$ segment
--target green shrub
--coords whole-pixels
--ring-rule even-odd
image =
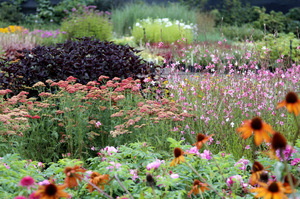
[[[16,2],[11,3],[7,2],[2,2],[0,5],[0,21],[4,21],[8,23],[11,23],[18,24],[22,21],[23,17],[23,15],[20,11],[20,4],[14,3]]]
[[[93,0],[61,0],[57,5],[53,7],[53,9],[54,19],[53,17],[54,22],[59,23],[63,20],[63,18],[70,16],[72,13],[72,9],[78,7],[78,5],[85,6],[92,4],[95,1]]]
[[[196,27],[192,24],[188,25],[178,21],[178,20],[174,21],[170,21],[168,18],[158,19],[153,20],[153,19],[148,18],[148,19],[141,20],[134,25],[133,29],[132,34],[135,38],[137,42],[141,41],[145,42],[144,32],[144,28],[145,30],[146,38],[147,42],[162,42],[171,43],[183,38],[185,38],[187,42],[187,43],[191,43],[193,40],[193,31]]]
[[[171,20],[181,20],[185,23],[196,23],[196,13],[194,10],[190,10],[187,6],[185,6],[178,4],[171,4],[171,3],[166,6],[162,6],[151,4],[153,5],[145,4],[127,4],[121,8],[116,9],[112,10],[112,17],[111,19],[113,23],[114,27],[114,31],[119,35],[131,35],[131,29],[137,21],[141,19],[152,18],[152,19],[159,18],[168,18]]]
[[[254,29],[250,24],[246,24],[242,26],[224,26],[222,29],[224,36],[228,39],[236,41],[243,41],[247,39],[252,39],[256,41],[259,40],[263,39],[264,35],[264,32],[260,29]]]
[[[78,10],[79,11],[74,11],[71,16],[62,22],[61,26],[61,30],[66,32],[65,36],[67,39],[71,39],[85,37],[90,37],[92,36],[97,38],[101,40],[107,40],[111,39],[112,35],[112,30],[113,28],[107,16],[102,12],[95,11],[93,7],[92,8],[88,7],[84,7],[87,8],[82,11],[82,12]]]
[[[279,12],[271,11],[270,14],[265,13],[265,9],[264,8],[260,11],[260,15],[258,20],[254,22],[253,23],[255,28],[260,29],[264,29],[265,27],[266,31],[267,31],[271,33],[278,32],[282,32],[286,31],[286,25],[288,20],[286,16],[281,12]]]
[[[248,4],[244,5],[240,0],[225,0],[223,4],[221,8],[221,9],[216,10],[212,11],[215,13],[216,18],[216,22],[219,24],[223,23],[224,24],[232,25],[236,25],[240,26],[246,23],[249,23],[255,21],[259,18],[260,9],[259,7],[251,6]]]
[[[278,34],[278,36],[277,37],[272,34],[268,34],[265,38],[265,41],[264,41],[257,43],[257,47],[260,54],[262,58],[266,58],[268,56],[265,52],[267,48],[268,49],[270,50],[270,59],[276,60],[277,59],[281,57],[283,61],[289,61],[290,59],[290,41],[292,41],[292,60],[295,61],[299,61],[300,59],[298,46],[300,46],[300,40],[296,38],[294,34],[292,33],[287,34],[281,33],[283,34]]]

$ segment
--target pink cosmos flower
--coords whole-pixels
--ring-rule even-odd
[[[250,161],[246,159],[242,159],[244,158],[241,159],[237,162],[236,162],[234,166],[239,166],[239,169],[242,170],[246,170],[246,166]]]
[[[27,187],[28,189],[33,186],[35,182],[33,178],[30,176],[25,176],[27,177],[23,177],[20,182],[19,184],[24,187]]]
[[[51,183],[47,180],[45,180],[40,182],[39,181],[38,185],[42,186],[50,184]]]
[[[101,152],[107,151],[108,155],[113,155],[113,154],[118,152],[118,151],[115,147],[111,146],[108,146],[103,149],[101,149]]]
[[[211,154],[209,150],[204,150],[204,152],[200,154],[200,157],[203,159],[211,160],[211,155],[210,157]]]

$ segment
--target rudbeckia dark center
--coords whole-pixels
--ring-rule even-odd
[[[295,103],[299,100],[298,99],[297,95],[293,92],[289,92],[286,96],[286,102],[289,103]]]
[[[202,183],[198,180],[194,180],[193,185],[194,186],[196,186],[197,184],[197,186],[201,184]]]
[[[182,154],[183,156],[182,151],[180,148],[175,148],[174,150],[174,154],[175,158],[177,158],[181,156]]]
[[[287,142],[284,136],[281,134],[277,132],[273,135],[273,136],[271,144],[273,149],[285,149],[287,144]]]
[[[268,188],[269,191],[273,193],[275,193],[279,191],[279,187],[277,183],[275,182],[273,182],[273,184],[272,182]]]
[[[56,185],[52,184],[47,184],[49,185],[46,185],[45,193],[49,196],[53,196],[57,193],[57,189]]]
[[[266,183],[268,182],[269,178],[268,174],[265,172],[263,172],[260,176],[260,181]]]
[[[261,130],[263,125],[262,122],[262,120],[258,117],[256,117],[252,119],[251,124],[252,129],[257,130]]]
[[[198,134],[197,137],[197,142],[200,142],[205,139],[205,135],[202,134]]]

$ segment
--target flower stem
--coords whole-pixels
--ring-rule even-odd
[[[300,132],[300,128],[297,118],[295,114],[293,114],[295,122],[296,122],[297,127],[297,131],[293,140],[293,145],[291,146],[295,146],[298,135],[299,137]]]
[[[98,187],[97,186],[86,179],[82,177],[79,178],[83,180],[95,188],[97,191],[105,196],[110,199],[114,199],[114,198],[110,196]]]
[[[209,157],[213,157],[212,158],[216,164],[217,168],[218,168],[221,175],[222,175],[224,182],[226,182],[226,178],[224,177],[223,173],[218,164],[216,160],[213,155]],[[203,145],[205,146],[207,150],[209,150],[208,146],[205,144]]]
[[[126,189],[117,176],[117,174],[114,175],[114,176],[116,180],[117,180],[120,185],[125,191],[129,196],[131,199],[135,199],[133,197],[127,189]]]
[[[153,195],[153,199],[156,199],[156,195],[153,185],[151,185],[151,187]]]
[[[253,163],[256,159],[256,153],[257,147],[255,143],[254,136],[253,138],[253,143],[252,148],[253,152],[252,150],[253,159]]]
[[[291,174],[289,171],[287,161],[285,158],[284,154],[283,153],[283,149],[280,149],[280,153],[282,160],[283,158],[284,163],[284,167],[287,174],[289,184],[291,187],[293,195],[293,198],[296,199],[295,192],[293,191],[294,189],[294,184],[292,179]]]
[[[193,172],[195,172],[197,176],[201,179],[201,181],[206,183],[220,198],[225,199],[224,197],[220,196],[220,195],[209,183],[208,185],[207,181],[193,168],[186,160],[185,162],[189,168],[193,170]]]

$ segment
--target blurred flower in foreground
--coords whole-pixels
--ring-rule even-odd
[[[277,108],[280,108],[285,106],[287,108],[288,112],[293,113],[297,116],[298,114],[299,116],[300,108],[300,100],[298,98],[297,94],[293,92],[288,92],[285,98],[285,100],[279,103],[278,102]]]
[[[276,181],[272,182],[269,185],[265,183],[259,183],[260,187],[251,189],[250,192],[255,192],[258,194],[254,197],[256,198],[260,198],[263,197],[263,199],[288,199],[288,198],[284,193],[284,187],[283,187],[281,182],[274,182]]]
[[[191,190],[188,194],[190,196],[192,193],[197,194],[201,193],[199,191],[199,189],[203,192],[206,190],[210,190],[207,188],[207,184],[205,183],[200,182],[199,180],[195,179],[193,183],[193,186]]]
[[[259,146],[263,141],[264,139],[266,142],[270,142],[271,140],[271,139],[268,133],[274,134],[273,133],[272,127],[268,124],[262,121],[260,117],[255,117],[251,120],[245,120],[243,125],[235,130],[239,133],[242,133],[241,136],[243,139],[247,139],[248,138],[254,133],[254,140],[256,145]]]

